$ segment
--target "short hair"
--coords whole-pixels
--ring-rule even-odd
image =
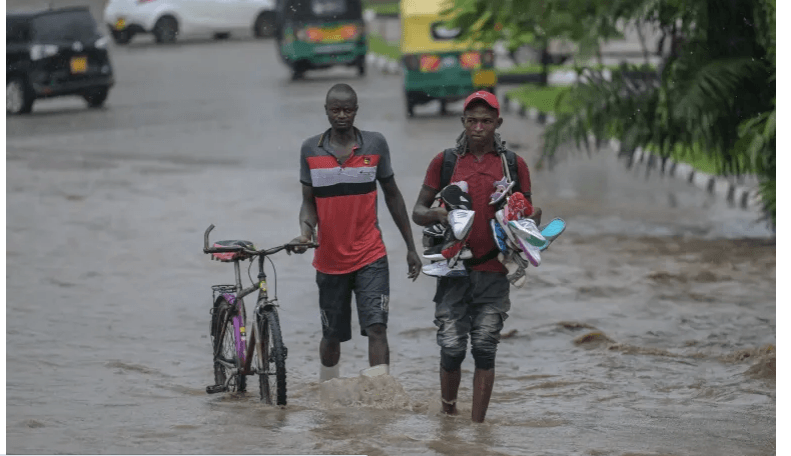
[[[325,103],[329,103],[331,97],[336,96],[343,96],[351,98],[357,103],[357,95],[353,88],[349,85],[344,83],[338,83],[331,87],[327,93]]]

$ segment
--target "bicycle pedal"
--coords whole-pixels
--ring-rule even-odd
[[[209,394],[214,394],[228,391],[228,388],[223,385],[214,385],[210,386],[206,386],[206,392]]]

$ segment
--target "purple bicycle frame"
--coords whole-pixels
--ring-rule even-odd
[[[237,353],[242,367],[245,363],[246,345],[246,335],[244,329],[244,323],[240,304],[237,304],[236,298],[234,295],[226,293],[223,296],[229,304],[237,306],[238,312],[232,319],[235,333],[235,341]]]

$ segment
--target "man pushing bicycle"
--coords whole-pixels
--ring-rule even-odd
[[[358,130],[353,124],[358,108],[356,92],[348,84],[336,84],[327,92],[325,110],[331,127],[322,134],[307,139],[302,145],[300,156],[300,177],[303,199],[299,216],[301,234],[291,242],[298,243],[315,241],[319,244],[314,257],[323,335],[320,345],[321,366],[320,379],[324,381],[339,376],[340,344],[351,339],[351,297],[354,292],[361,334],[369,339],[369,368],[362,372],[368,376],[389,372],[389,350],[386,332],[389,309],[389,271],[387,255],[377,217],[377,180],[382,189],[387,207],[406,243],[407,249],[408,277],[415,281],[422,265],[415,248],[408,214],[403,197],[395,181],[387,142],[381,133]],[[296,248],[294,252],[301,253],[306,249]]]

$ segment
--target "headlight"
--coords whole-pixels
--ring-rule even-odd
[[[94,44],[96,48],[104,49],[107,47],[108,41],[108,37],[104,36],[100,38]]]
[[[30,55],[32,60],[37,60],[57,54],[59,49],[57,45],[45,45],[37,44],[30,47]]]

